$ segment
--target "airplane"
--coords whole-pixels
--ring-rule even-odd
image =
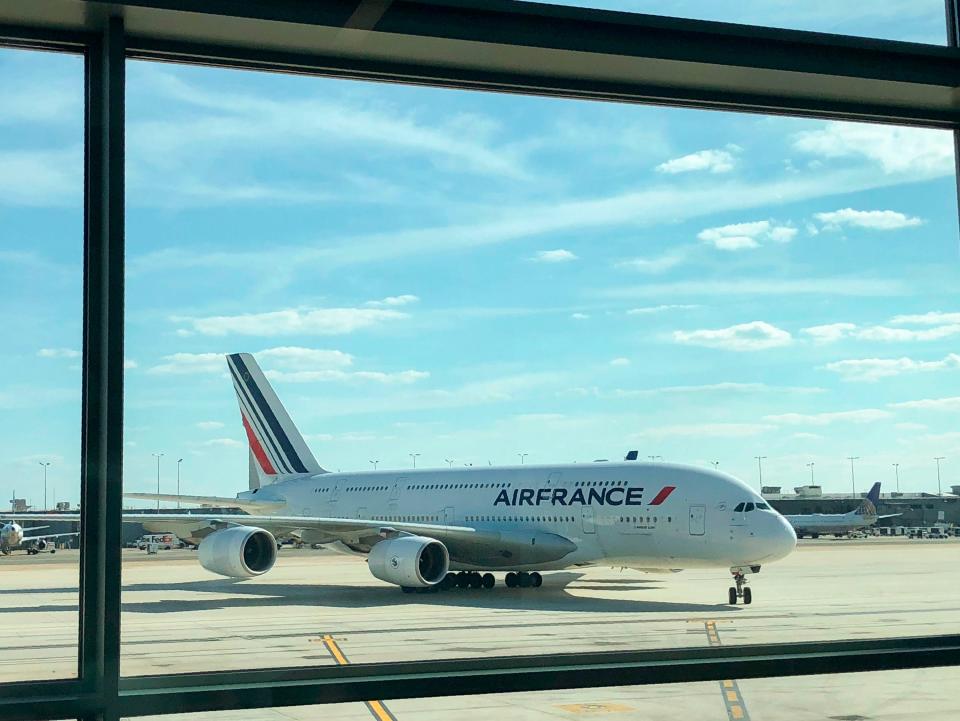
[[[330,472],[319,465],[252,355],[240,352],[226,357],[256,473],[252,488],[232,498],[141,493],[124,493],[127,498],[186,502],[201,506],[237,508],[249,515],[124,512],[123,521],[141,523],[149,531],[169,531],[198,546],[198,561],[207,571],[233,578],[252,578],[270,571],[277,559],[277,538],[291,538],[352,554],[366,555],[370,574],[409,593],[462,588],[492,588],[496,582],[493,572],[504,573],[507,588],[539,587],[543,582],[542,572],[593,566],[626,567],[648,571],[721,568],[730,570],[735,585],[728,588],[728,604],[753,602],[746,575],[793,552],[797,540],[791,525],[744,482],[722,472],[669,463],[605,462],[582,464]],[[23,518],[47,518],[40,513]]]
[[[850,512],[839,514],[808,514],[788,515],[784,516],[793,527],[798,538],[803,538],[806,534],[815,539],[821,535],[829,533],[837,537],[844,536],[858,529],[874,525],[878,520],[903,515],[899,513],[883,515],[878,515],[876,507],[880,497],[881,482],[875,482],[866,497],[858,508]]]
[[[22,548],[30,555],[35,555],[49,547],[49,551],[52,555],[57,549],[51,544],[49,540],[63,537],[78,536],[78,532],[25,536],[25,530],[34,531],[49,528],[49,526],[41,526],[25,529],[14,521],[9,521],[0,526],[0,552],[4,555],[10,555],[12,551]]]

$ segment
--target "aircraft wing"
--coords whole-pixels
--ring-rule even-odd
[[[324,544],[339,542],[356,551],[365,552],[379,541],[396,534],[421,535],[441,541],[447,547],[452,560],[494,568],[501,567],[508,568],[534,563],[545,563],[560,559],[577,549],[577,545],[562,535],[531,529],[497,530],[442,524],[415,523],[356,519],[297,516],[163,513],[152,514],[124,512],[124,523],[139,523],[152,532],[174,531],[181,537],[201,538],[221,528],[242,525],[260,527],[279,537],[299,533],[306,542]],[[79,514],[17,514],[22,520],[46,520],[79,521]]]
[[[250,513],[266,513],[284,506],[285,502],[251,500],[232,497],[223,497],[165,494],[144,493],[123,493],[125,498],[154,501],[177,502],[208,507],[237,508]]]
[[[80,536],[79,532],[69,532],[65,533],[59,533],[29,536],[23,536],[21,543],[32,541],[52,539],[71,536]]]

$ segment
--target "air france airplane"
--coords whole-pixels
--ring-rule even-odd
[[[644,570],[729,569],[735,585],[729,588],[728,603],[752,602],[745,575],[788,555],[796,546],[796,535],[786,520],[744,483],[726,474],[681,465],[637,462],[454,468],[337,473],[325,471],[317,462],[251,354],[242,353],[226,356],[240,408],[241,418],[258,476],[253,488],[232,498],[180,496],[178,500],[202,505],[238,507],[250,515],[123,514],[126,521],[142,523],[149,530],[174,532],[198,546],[199,561],[206,570],[229,577],[248,578],[269,572],[277,558],[277,538],[294,537],[308,544],[323,544],[345,552],[366,555],[371,574],[410,593],[452,588],[493,588],[496,573],[504,573],[506,587],[540,587],[545,571],[594,566],[627,567]],[[174,501],[175,495],[129,493],[130,498]],[[742,511],[748,501],[754,511]]]

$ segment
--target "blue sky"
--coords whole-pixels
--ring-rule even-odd
[[[756,455],[764,455],[764,481],[790,487],[809,480],[808,462],[828,492],[850,489],[848,456],[856,455],[859,490],[878,478],[891,486],[896,461],[905,491],[935,488],[935,455],[944,455],[944,485],[958,482],[960,390],[957,211],[951,136],[937,131],[461,92],[139,63],[129,64],[126,480],[131,491],[155,487],[155,452],[163,452],[162,485],[173,492],[176,458],[181,458],[184,493],[232,494],[246,485],[246,450],[223,352],[254,351],[322,464],[331,469],[408,468],[416,452],[419,466],[472,463],[561,462],[620,457],[630,448],[678,462],[709,463],[756,483]],[[0,158],[0,302],[7,328],[0,393],[0,471],[4,490],[42,501],[40,460],[48,460],[58,499],[78,500],[81,211],[81,63],[77,58],[7,51],[0,54]],[[925,6],[906,23],[887,22],[886,29],[935,27]],[[821,16],[822,29],[848,29],[849,18]]]

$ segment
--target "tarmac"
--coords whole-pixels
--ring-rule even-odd
[[[548,573],[540,589],[507,589],[500,579],[493,590],[464,590],[408,595],[371,577],[362,558],[285,546],[273,571],[245,582],[222,579],[201,569],[193,551],[163,551],[155,555],[124,549],[121,665],[124,675],[563,652],[689,647],[753,643],[960,633],[960,539],[920,540],[882,538],[804,540],[790,557],[750,577],[753,604],[732,606],[725,604],[729,577],[722,570],[659,574],[604,568]],[[960,718],[960,669],[945,669],[599,689],[410,700],[179,716],[183,721],[226,718],[248,721],[287,719],[440,719],[468,713],[480,719],[506,713],[517,719],[610,718],[774,720],[778,721]],[[1,681],[71,677],[76,671],[78,552],[61,550],[54,555],[0,557]]]

